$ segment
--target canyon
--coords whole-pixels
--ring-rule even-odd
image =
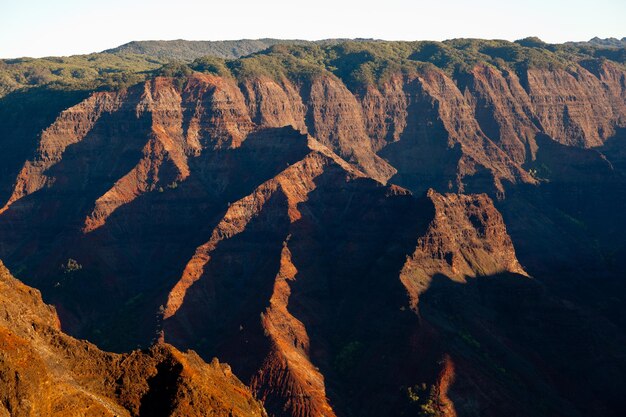
[[[620,416],[626,384],[626,282],[621,261],[626,254],[626,75],[622,48],[606,50],[599,46],[553,46],[529,39],[516,42],[494,41],[281,43],[243,57],[212,57],[165,65],[132,85],[111,88],[41,85],[9,91],[0,100],[0,258],[6,267],[0,267],[0,415],[67,415],[70,408],[83,407],[75,415],[231,415],[291,417],[336,416]]]

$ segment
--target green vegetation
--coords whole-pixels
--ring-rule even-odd
[[[160,76],[176,78],[185,78],[194,73],[190,66],[182,62],[178,61],[174,61],[164,65],[155,72],[156,75]]]
[[[382,84],[390,79],[393,74],[414,72],[431,63],[417,61],[410,58],[418,43],[412,42],[347,42],[329,48],[327,61],[329,70],[343,80],[349,88],[353,89],[372,84]]]
[[[176,41],[162,42],[136,42],[102,53],[78,56],[35,59],[28,58],[0,60],[0,97],[15,90],[44,86],[50,89],[72,90],[123,89],[154,75],[170,76],[183,79],[194,71],[241,79],[264,76],[280,79],[284,77],[296,81],[305,81],[318,75],[331,73],[343,80],[351,90],[358,90],[369,85],[386,83],[394,74],[414,73],[435,66],[454,77],[468,71],[479,62],[523,75],[527,68],[570,69],[575,62],[595,72],[602,61],[609,60],[621,65],[626,65],[626,48],[608,47],[592,43],[547,44],[537,38],[526,38],[513,42],[499,40],[457,39],[441,42],[422,41],[416,42],[396,42],[365,40],[335,40],[316,42],[264,40],[256,41],[239,41],[216,43]],[[239,55],[247,55],[242,58],[231,58]]]
[[[307,46],[289,45],[276,45],[265,51],[236,60],[227,61],[226,64],[233,75],[239,79],[260,76],[266,76],[278,79],[284,77],[297,80],[305,79],[317,75],[324,73],[326,70],[325,59],[326,57],[323,49],[316,45]]]
[[[420,399],[422,398],[423,394],[426,390],[426,384],[424,383],[422,384],[417,384],[413,386],[407,388],[407,396],[409,400],[410,403],[419,403]]]
[[[206,56],[195,60],[190,64],[190,68],[197,72],[208,73],[214,74],[219,76],[228,77],[232,76],[232,75],[226,64],[226,60],[224,59],[212,56]]]
[[[65,264],[61,265],[61,268],[64,272],[66,274],[78,271],[82,269],[82,265],[78,263],[75,259],[69,258]]]
[[[588,41],[576,42],[566,42],[565,45],[586,46],[594,46],[604,48],[626,48],[626,36],[620,39],[614,38],[604,38],[594,37]]]
[[[143,55],[156,58],[163,60],[176,60],[189,61],[206,56],[212,56],[227,59],[234,59],[260,51],[277,44],[312,44],[313,42],[297,40],[264,39],[249,40],[220,41],[189,41],[183,40],[161,41],[134,41],[106,51],[104,53],[119,54],[128,54]]]
[[[173,78],[174,85],[180,90],[183,88],[185,81],[193,72],[189,65],[179,61],[173,61],[173,62],[166,64],[156,71],[155,74],[159,76]]]
[[[239,79],[262,75],[276,78],[285,77],[296,80],[330,72],[344,81],[351,90],[357,90],[368,85],[382,85],[395,74],[413,73],[435,66],[452,76],[470,71],[476,64],[480,63],[523,74],[528,68],[569,69],[576,63],[590,67],[606,60],[611,60],[620,65],[626,65],[626,49],[606,48],[590,45],[549,45],[536,38],[527,38],[514,42],[496,40],[458,39],[442,42],[429,42],[349,41],[325,44],[291,45],[276,45],[268,49],[237,60],[210,61],[206,67],[211,72],[219,74],[231,74]]]
[[[362,343],[358,341],[352,341],[344,346],[335,357],[334,363],[334,367],[339,374],[343,375],[347,375],[351,370],[355,368],[357,361],[359,357],[362,353],[364,347]]]
[[[0,98],[11,91],[45,85],[50,89],[71,90],[120,89],[137,83],[149,76],[151,72],[161,67],[166,62],[150,58],[133,55],[115,55],[103,53],[68,57],[54,57],[37,59],[25,58],[6,60],[0,60]]]
[[[416,409],[418,417],[436,417],[444,414],[440,411],[445,407],[440,400],[436,387],[434,385],[429,387],[426,383],[421,383],[407,388],[406,391],[407,400],[411,408]]]

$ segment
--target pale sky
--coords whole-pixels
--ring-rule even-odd
[[[255,39],[264,37],[289,39],[370,38],[393,40],[440,40],[463,37],[516,40],[528,36],[538,36],[547,42],[558,43],[570,40],[587,40],[594,36],[620,38],[626,36],[626,0],[475,0],[471,1],[451,0],[351,0],[347,1],[333,0],[224,0],[218,1],[172,0],[0,0],[0,58],[56,56],[97,52],[134,40],[168,40],[172,39],[207,40]]]

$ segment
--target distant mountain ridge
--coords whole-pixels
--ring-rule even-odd
[[[156,40],[132,41],[122,45],[102,51],[101,53],[116,54],[133,54],[150,56],[159,59],[192,60],[206,56],[213,56],[225,59],[237,59],[264,50],[273,46],[282,44],[297,45],[315,45],[326,46],[348,41],[374,41],[374,39],[346,39],[342,38],[311,41],[298,39],[285,39],[264,38],[258,39],[223,40],[219,41],[196,41],[179,39],[175,40]],[[615,37],[605,38],[595,37],[587,41],[572,41],[564,42],[563,45],[589,46],[604,48],[626,48],[626,36],[620,39]],[[454,41],[452,39],[443,42]],[[540,39],[534,37],[529,39]],[[541,41],[544,45],[548,44]]]
[[[626,37],[622,37],[621,39],[613,37],[608,38],[604,38],[594,37],[588,41],[576,42],[566,42],[566,44],[572,44],[582,46],[580,45],[585,45],[598,46],[606,48],[622,48],[626,47]]]
[[[266,49],[276,45],[332,45],[348,41],[373,41],[373,39],[345,39],[339,38],[314,41],[264,38],[262,39],[249,39],[214,41],[165,40],[132,41],[114,48],[108,49],[101,52],[112,54],[130,54],[145,55],[160,59],[179,60],[188,61],[207,56],[213,56],[225,59],[237,59]]]
[[[159,40],[137,41],[133,41],[114,48],[103,51],[103,53],[119,54],[120,53],[129,53],[143,55],[148,55],[159,58],[185,60],[190,60],[204,56],[210,55],[226,59],[234,59],[260,51],[277,44],[306,44],[314,42],[299,40],[268,39],[251,39],[216,41],[203,41],[171,40],[163,41]]]

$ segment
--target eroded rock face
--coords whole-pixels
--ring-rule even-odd
[[[11,188],[0,215],[0,255],[57,306],[64,330],[118,352],[151,345],[156,333],[179,349],[192,348],[204,359],[224,358],[273,416],[392,416],[431,412],[440,415],[575,415],[619,410],[622,381],[603,366],[588,370],[618,353],[623,334],[606,316],[590,314],[580,298],[576,308],[541,288],[539,281],[569,286],[557,267],[539,268],[549,257],[559,267],[585,242],[600,253],[607,241],[619,255],[624,242],[618,233],[593,231],[624,223],[614,211],[626,206],[619,135],[626,124],[624,70],[611,63],[587,68],[576,64],[568,70],[533,69],[515,74],[482,63],[454,76],[432,67],[392,76],[384,83],[353,92],[333,73],[316,74],[304,79],[262,76],[240,79],[195,73],[185,79],[158,77],[122,92],[96,93],[64,110],[42,131],[30,152],[14,151],[24,162],[1,168]],[[224,365],[207,365],[194,353],[181,353],[168,344],[126,354],[111,354],[62,334],[54,312],[42,304],[20,296],[20,314],[8,310],[3,339],[7,350],[6,407],[9,413],[64,413],[75,397],[95,414],[142,415],[170,407],[174,415],[189,415],[206,408],[236,415],[261,415],[260,407]],[[603,348],[584,350],[599,344],[576,332],[576,321],[597,330]],[[583,399],[590,382],[576,376],[589,372],[602,393],[592,402]],[[613,278],[609,256],[593,264]],[[7,278],[7,292],[33,294]],[[555,320],[535,326],[524,324],[550,316]],[[608,278],[605,290],[622,288]]]
[[[122,104],[123,94],[107,93],[96,93],[86,100],[62,112],[53,125],[44,131],[41,135],[35,158],[26,162],[17,177],[12,194],[0,212],[5,212],[12,203],[49,185],[55,179],[45,176],[45,172],[60,161],[66,148],[84,139],[93,128],[95,124],[102,115],[116,111]]]
[[[527,75],[528,88],[533,108],[540,120],[542,126],[546,133],[560,143],[582,147],[593,147],[602,145],[604,141],[613,135],[615,123],[623,113],[624,104],[613,107],[614,102],[604,83],[599,79],[583,68],[579,67],[570,72],[562,70],[548,71],[528,70]]]
[[[534,160],[537,148],[535,137],[540,128],[534,121],[531,99],[526,93],[521,84],[518,76],[513,71],[499,71],[491,66],[483,65],[477,65],[467,77],[467,95],[474,109],[475,117],[480,127],[512,160],[521,165],[530,160]]]
[[[419,295],[430,287],[432,277],[438,274],[442,274],[453,280],[463,282],[470,277],[495,275],[506,272],[527,275],[517,260],[513,246],[500,213],[496,209],[487,195],[479,195],[439,194],[430,189],[426,196],[433,203],[435,215],[424,236],[419,238],[416,250],[407,260],[400,274],[401,279],[410,294],[412,308],[417,307]]]
[[[264,410],[247,389],[230,371],[230,367],[215,360],[209,365],[193,352],[182,353],[172,346],[162,343],[144,351],[135,351],[123,355],[104,352],[91,343],[74,339],[61,332],[59,320],[53,307],[44,304],[38,291],[26,286],[11,276],[8,270],[0,262],[0,414],[14,417],[39,415],[58,416],[132,416],[151,415],[196,416],[214,415],[223,416],[266,416]]]
[[[311,416],[316,415],[335,416],[349,408],[363,415],[389,412],[385,407],[407,411],[411,408],[402,404],[398,390],[414,376],[393,359],[390,367],[352,363],[362,348],[380,354],[387,343],[404,350],[403,359],[416,364],[421,353],[418,346],[411,347],[411,338],[427,340],[432,337],[419,323],[416,303],[410,303],[420,279],[443,273],[456,280],[504,272],[525,274],[518,262],[501,217],[487,196],[440,195],[433,191],[417,200],[409,191],[396,186],[383,186],[355,170],[314,139],[309,139],[310,153],[243,198],[231,204],[206,243],[198,247],[169,294],[163,317],[165,340],[177,345],[193,347],[201,352],[217,351],[225,357],[246,356],[235,368],[236,373],[249,382],[273,415]],[[366,391],[381,383],[389,385],[372,398],[351,391],[346,375],[368,369],[376,377],[362,383]],[[451,375],[439,378],[437,367],[421,373],[445,399]],[[401,322],[384,340],[371,339],[367,331],[387,333],[382,327],[387,320]],[[391,405],[380,403],[380,396],[389,395]],[[445,407],[447,415],[455,415],[449,401]],[[196,334],[208,335],[199,344]]]
[[[532,184],[537,181],[521,165],[534,160],[538,148],[534,136],[540,132],[563,144],[588,148],[600,146],[626,124],[624,70],[606,62],[589,70],[574,64],[571,70],[528,69],[521,80],[515,73],[480,64],[455,81],[439,69],[428,68],[411,75],[393,77],[379,88],[371,86],[356,96],[337,78],[331,75],[313,76],[310,81],[295,83],[285,78],[274,80],[268,77],[247,79],[238,86],[233,79],[201,74],[191,76],[180,92],[170,80],[160,77],[123,93],[98,93],[61,113],[55,122],[42,133],[33,159],[27,160],[17,175],[13,192],[1,211],[6,211],[14,202],[52,184],[57,178],[46,173],[61,162],[67,149],[86,141],[85,147],[111,145],[119,152],[138,152],[143,155],[134,167],[97,200],[95,209],[85,221],[85,230],[89,231],[101,226],[111,212],[140,194],[160,186],[182,181],[189,175],[188,157],[198,157],[206,147],[216,149],[239,146],[254,129],[289,126],[303,133],[308,133],[369,176],[384,183],[391,178],[414,190],[425,190],[431,186],[459,191],[488,191],[504,194],[503,182]],[[121,144],[121,137],[138,134],[138,142]]]
[[[591,71],[573,63],[572,70],[529,69],[520,75],[479,63],[467,73],[461,73],[453,80],[436,68],[426,69],[414,76],[394,77],[380,88],[370,87],[359,98],[366,116],[366,126],[376,150],[399,171],[391,180],[416,191],[424,191],[430,187],[471,192],[483,192],[494,186],[497,193],[503,192],[502,183],[533,183],[537,182],[522,166],[535,160],[538,146],[534,137],[539,133],[546,134],[556,141],[571,146],[588,148],[601,146],[624,126],[624,69],[606,62]]]

